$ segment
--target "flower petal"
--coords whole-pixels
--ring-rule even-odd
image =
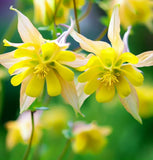
[[[138,86],[142,85],[144,78],[142,74],[143,73],[141,73],[130,65],[126,65],[122,66],[122,71],[123,73],[133,85]]]
[[[53,61],[54,65],[54,66],[57,71],[61,76],[62,78],[68,81],[72,81],[74,79],[74,75],[73,71],[72,71],[66,67],[55,61],[54,63]]]
[[[98,55],[100,54],[102,49],[110,48],[111,47],[108,43],[100,41],[93,41],[89,39],[88,39],[80,34],[73,30],[72,30],[70,34],[74,40],[78,42],[80,44],[81,48],[89,52],[90,52],[94,53]]]
[[[121,39],[120,34],[120,25],[119,10],[119,6],[117,6],[119,5],[115,6],[113,11],[109,26],[108,31],[108,37],[111,42],[112,46],[118,54],[121,54],[124,48],[124,45]]]
[[[100,73],[103,72],[103,68],[101,66],[98,66],[90,68],[81,74],[79,75],[78,80],[80,82],[84,82],[88,81]]]
[[[115,90],[114,86],[108,86],[102,85],[97,89],[96,94],[96,100],[99,102],[103,102],[101,103],[105,102],[108,102],[112,100],[115,94]]]
[[[31,97],[36,97],[40,96],[40,95],[42,92],[44,87],[44,83],[45,79],[37,77],[36,75],[33,75],[27,86],[26,90],[26,94]]]
[[[14,64],[20,61],[20,59],[15,59],[14,56],[14,52],[16,51],[11,51],[13,52],[10,52],[3,54],[0,55],[0,64],[7,68],[8,69]]]
[[[130,85],[131,90],[131,94],[128,96],[124,98],[120,97],[119,97],[121,102],[125,108],[138,122],[142,124],[142,121],[140,116],[139,115],[138,107],[139,105],[138,98],[135,88]]]
[[[84,91],[87,95],[89,95],[95,92],[99,86],[100,84],[100,82],[101,81],[97,80],[97,76],[93,77],[95,78],[91,78],[91,80],[87,82],[85,86]]]
[[[142,53],[137,56],[139,60],[138,64],[134,65],[137,67],[153,66],[153,51],[148,51],[143,53]]]
[[[60,94],[61,92],[61,86],[59,81],[56,75],[52,69],[51,69],[46,77],[47,87],[47,89],[48,95],[52,96],[56,96]]]
[[[33,97],[27,96],[25,92],[26,92],[26,88],[28,84],[30,79],[31,79],[31,76],[29,76],[22,82],[20,92],[20,114],[27,110],[30,106],[35,100],[37,98]]]
[[[67,61],[65,62],[69,61],[70,62],[75,60],[76,58],[75,54],[71,51],[60,51],[56,57],[56,60],[60,62],[61,63]]]
[[[139,60],[138,57],[133,54],[129,52],[127,52],[123,53],[120,57],[120,58],[122,61],[122,63],[127,62],[133,64],[137,64]]]
[[[10,9],[16,11],[18,15],[18,30],[21,37],[23,41],[23,42],[27,43],[25,42],[30,42],[35,44],[39,44],[39,45],[43,43],[44,41],[43,37],[41,35],[38,31],[33,25],[28,18],[21,13],[21,12],[16,9],[14,9],[11,5]]]
[[[79,106],[78,102],[79,104],[77,93],[75,86],[74,81],[69,82],[65,80],[61,77],[59,76],[60,83],[62,88],[62,93],[61,91],[62,96],[68,104],[70,104],[73,108],[76,113],[79,112],[82,116],[82,113],[80,111]]]
[[[5,39],[3,40],[4,46],[9,46],[18,47],[22,45],[24,43],[14,43],[10,42]]]
[[[48,61],[54,57],[56,56],[56,54],[60,51],[60,47],[55,43],[53,42],[51,43],[46,43],[42,45],[41,44],[43,59],[47,61]]]
[[[84,89],[84,87],[86,83],[78,83],[76,87],[77,88],[77,92],[79,103],[79,108],[81,108],[81,107],[84,102],[89,96],[90,95],[85,94]]]
[[[32,73],[32,70],[30,69],[28,69],[16,75],[11,78],[11,83],[13,86],[17,86],[20,85],[25,78]]]
[[[74,61],[70,62],[61,62],[61,63],[71,67],[76,68],[81,67],[87,64],[88,60],[88,58],[86,58],[82,55],[79,54],[79,55],[75,53],[74,52],[76,59]]]
[[[131,30],[131,26],[129,26],[125,34],[124,35],[123,40],[124,44],[124,48],[123,53],[125,52],[129,52],[128,42],[128,38]]]
[[[10,67],[8,71],[10,73],[8,74],[13,74],[16,70],[24,67],[34,67],[35,65],[35,63],[32,63],[32,61],[28,59],[29,60],[24,60],[14,64],[14,65]]]
[[[122,76],[120,77],[119,77],[118,81],[119,79],[119,83],[116,84],[117,91],[118,93],[122,98],[126,97],[130,94],[131,90],[129,84],[126,79]]]

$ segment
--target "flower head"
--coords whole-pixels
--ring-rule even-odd
[[[64,107],[60,107],[56,106],[54,107],[53,107],[49,110],[48,111],[44,111],[43,116],[42,114],[41,122],[44,129],[47,129],[52,131],[52,133],[55,133],[57,135],[61,134],[63,129],[65,129],[67,127],[67,123],[70,117],[69,113]]]
[[[145,118],[152,117],[153,115],[153,87],[150,85],[144,85],[140,87],[137,87],[136,90],[138,95],[139,101],[139,113],[141,116],[141,117]]]
[[[73,95],[71,91],[74,87],[73,81],[74,77],[74,74],[67,66],[75,67],[75,64],[72,65],[67,63],[78,61],[79,57],[81,57],[70,51],[66,50],[69,45],[66,41],[66,38],[71,30],[73,26],[73,20],[70,27],[70,28],[61,35],[61,36],[54,40],[45,40],[38,31],[32,24],[27,17],[25,17],[22,13],[12,7],[11,9],[17,12],[18,16],[18,30],[21,37],[24,43],[20,43],[18,44],[9,42],[6,40],[4,40],[4,46],[12,46],[18,48],[11,52],[1,55],[0,56],[0,63],[6,67],[11,75],[13,75],[11,82],[13,86],[17,86],[22,83],[21,87],[20,104],[21,108],[21,112],[27,109],[32,103],[36,97],[40,96],[43,90],[45,82],[47,85],[47,89],[48,95],[52,96],[56,96],[64,92],[64,93]],[[76,102],[75,107],[77,112],[78,106]],[[69,93],[66,89],[70,87]],[[75,91],[73,92],[75,95]],[[78,68],[78,62],[77,65]]]
[[[73,133],[74,137],[72,140],[72,148],[75,153],[97,153],[101,151],[106,145],[107,144],[107,140],[106,138],[111,132],[111,128],[109,127],[102,127],[98,126],[94,123],[88,124],[83,123],[85,122],[76,122],[74,125]]]
[[[152,31],[152,19],[153,9],[152,11],[153,4],[151,0],[112,0],[107,4],[105,6],[104,2],[99,2],[100,7],[101,7],[107,11],[109,13],[113,5],[120,4],[120,8],[119,9],[121,24],[126,28],[131,25],[134,25],[138,23],[143,23],[147,25]]]
[[[51,25],[52,22],[56,22],[54,23],[58,24],[67,22],[69,14],[70,9],[73,8],[73,1],[71,0],[36,0],[32,1],[34,2],[35,20],[44,24],[45,25]],[[77,7],[80,7],[84,5],[85,1],[83,0],[77,0],[76,3],[77,3]]]
[[[15,121],[10,121],[6,123],[6,128],[8,131],[6,138],[6,144],[8,149],[12,149],[14,147],[19,143],[25,143],[27,144],[29,142],[32,129],[31,120],[31,115],[29,111],[27,111],[25,112],[19,116],[19,118]],[[42,133],[40,129],[39,121],[41,114],[41,112],[38,112],[38,111],[34,113],[35,126],[34,137],[32,144],[38,144],[39,141],[41,137]]]
[[[150,63],[150,60],[143,56],[144,54],[143,52],[140,56],[136,56],[129,52],[127,40],[128,40],[128,35],[130,31],[130,27],[124,36],[123,41],[121,40],[120,35],[120,25],[119,12],[119,8],[117,5],[114,9],[110,22],[108,32],[108,37],[110,41],[112,46],[105,42],[97,41],[92,41],[79,34],[73,30],[70,35],[78,42],[79,42],[81,47],[85,50],[94,53],[91,57],[86,65],[82,68],[85,72],[78,77],[78,82],[85,83],[84,92],[89,95],[96,91],[96,100],[99,102],[107,102],[111,101],[115,94],[115,89],[117,89],[121,101],[129,113],[130,112],[138,121],[142,121],[138,113],[138,101],[137,97],[136,92],[133,86],[138,86],[142,85],[144,79],[142,73],[135,66],[144,66],[148,65],[148,60]],[[152,57],[153,52],[152,51],[144,53],[147,55]],[[143,63],[145,60],[147,63]]]

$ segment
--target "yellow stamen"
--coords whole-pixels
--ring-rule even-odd
[[[40,78],[42,79],[45,78],[48,73],[50,69],[49,68],[46,64],[40,63],[42,64],[38,64],[34,69],[34,74],[35,74]]]

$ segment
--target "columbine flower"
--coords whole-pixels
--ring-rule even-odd
[[[35,0],[33,1],[34,3],[35,19],[37,22],[41,22],[45,25],[50,25],[54,20],[55,18],[55,23],[58,24],[67,22],[69,16],[69,12],[72,7],[73,9],[73,0]],[[84,5],[85,1],[83,0],[76,0],[77,8],[79,8]]]
[[[16,121],[10,121],[6,123],[6,128],[8,131],[6,138],[6,144],[8,149],[12,149],[14,147],[19,143],[24,143],[28,144],[30,139],[32,129],[31,118],[31,113],[28,111],[27,111],[20,115]],[[34,137],[32,143],[33,145],[38,144],[39,141],[42,135],[42,133],[40,129],[39,121],[41,114],[42,113],[38,111],[34,113],[34,126],[35,124]]]
[[[44,111],[41,119],[41,122],[44,129],[51,130],[52,133],[55,133],[55,135],[59,135],[63,132],[61,131],[67,127],[67,123],[70,118],[69,112],[62,106],[63,107],[57,106],[53,107],[50,110]]]
[[[138,95],[139,101],[139,113],[141,117],[145,118],[152,117],[153,115],[153,87],[150,85],[144,85],[140,87],[137,87],[136,90]]]
[[[128,35],[130,31],[130,27],[124,37],[124,44],[120,37],[120,22],[118,10],[119,9],[117,5],[114,9],[111,19],[108,31],[108,37],[111,42],[112,46],[105,42],[98,41],[94,41],[90,40],[79,34],[73,30],[71,36],[78,42],[79,42],[81,47],[85,50],[93,53],[96,55],[92,55],[87,64],[83,67],[85,71],[78,78],[78,82],[85,83],[84,92],[89,95],[96,91],[96,100],[99,102],[107,102],[111,101],[115,93],[116,88],[120,98],[120,99],[125,108],[132,114],[134,118],[141,122],[141,119],[138,113],[138,101],[137,96],[135,90],[133,86],[138,86],[142,85],[144,79],[142,73],[135,67],[140,67],[152,65],[153,63],[151,59],[153,55],[153,51],[146,52],[139,55],[140,56],[135,56],[134,54],[130,53],[127,44]]]
[[[104,127],[98,126],[94,123],[88,124],[83,123],[85,122],[76,122],[74,125],[74,127],[73,132],[72,130],[74,136],[72,140],[72,148],[75,153],[97,153],[101,151],[106,145],[107,144],[107,140],[106,138],[111,132],[111,128],[109,127]]]
[[[65,99],[74,107],[76,111],[79,111],[77,101],[75,97],[76,92],[73,80],[74,78],[74,73],[69,69],[65,66],[68,65],[73,67],[77,67],[81,64],[80,62],[84,63],[82,56],[76,56],[73,52],[64,50],[68,48],[69,44],[65,42],[66,38],[71,30],[73,26],[73,22],[71,23],[71,27],[55,40],[49,41],[50,40],[45,40],[32,24],[27,17],[26,17],[20,12],[12,7],[12,10],[16,11],[18,15],[18,30],[21,37],[24,43],[17,44],[9,42],[5,39],[4,42],[5,46],[10,46],[17,47],[17,49],[11,52],[1,55],[0,56],[0,63],[6,67],[11,75],[13,75],[11,82],[13,86],[19,86],[22,82],[21,89],[20,102],[21,112],[25,111],[32,103],[36,97],[40,96],[43,90],[46,81],[48,95],[52,96],[56,96],[62,93]],[[71,62],[75,62],[72,65]]]
[[[103,4],[105,3],[103,2],[99,2],[99,4],[102,8],[107,10],[107,12],[110,12],[110,9],[116,4],[120,4],[120,9],[119,9],[121,24],[126,28],[130,25],[134,25],[138,23],[143,23],[147,24],[150,29],[152,30],[152,21],[153,9],[152,11],[153,4],[152,0],[111,0],[113,1],[109,1],[108,5],[109,6],[104,8],[104,6],[108,6]]]

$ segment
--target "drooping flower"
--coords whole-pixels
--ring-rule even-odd
[[[8,131],[6,138],[6,145],[8,149],[12,149],[14,147],[19,143],[21,143],[28,144],[30,139],[32,128],[31,119],[31,115],[30,111],[26,111],[20,115],[16,121],[10,121],[5,124],[6,128]],[[34,133],[34,137],[32,143],[33,145],[38,144],[39,141],[42,135],[42,133],[40,129],[40,124],[39,119],[40,121],[41,112],[38,111],[34,113],[34,127],[35,125]]]
[[[128,26],[138,24],[136,23],[141,23],[146,24],[152,31],[152,21],[153,9],[152,11],[153,4],[152,0],[112,0],[107,4],[105,6],[104,2],[99,2],[99,5],[105,10],[109,13],[112,8],[114,7],[111,7],[117,4],[120,4],[120,8],[119,11],[121,23],[123,26],[123,27],[127,28]]]
[[[79,111],[77,99],[74,98],[76,93],[74,84],[73,80],[74,78],[74,74],[71,70],[67,68],[67,66],[78,67],[82,63],[86,63],[81,59],[85,59],[81,56],[77,55],[71,51],[66,50],[69,45],[66,41],[66,38],[71,30],[73,26],[73,20],[71,26],[67,31],[63,32],[61,36],[54,40],[45,40],[29,20],[29,19],[16,9],[12,8],[12,10],[16,11],[18,15],[18,30],[21,37],[24,43],[20,43],[18,44],[9,42],[6,40],[4,40],[4,46],[12,46],[18,48],[11,52],[4,54],[0,55],[0,63],[7,68],[10,74],[13,75],[11,82],[13,86],[17,86],[22,83],[21,87],[20,102],[20,112],[25,111],[32,103],[36,97],[40,96],[43,90],[46,81],[47,87],[47,91],[49,96],[56,96],[62,93],[65,99],[70,102],[75,109],[75,111]],[[75,62],[73,64],[67,64],[70,62]]]
[[[35,18],[36,22],[40,22],[44,24],[45,25],[51,25],[52,22],[55,22],[57,25],[61,23],[66,23],[68,19],[69,15],[69,12],[72,7],[73,9],[73,1],[71,0],[34,0],[34,6]],[[76,0],[77,8],[79,8],[85,4],[85,1],[83,0]]]
[[[115,88],[119,94],[120,100],[128,112],[130,112],[135,119],[141,122],[141,119],[138,113],[138,100],[136,92],[134,86],[138,86],[142,85],[144,79],[141,71],[136,68],[137,67],[149,66],[153,65],[153,61],[151,61],[153,55],[153,51],[149,51],[141,54],[137,56],[129,52],[128,45],[128,35],[130,31],[130,27],[124,36],[123,41],[121,40],[120,35],[120,25],[119,12],[119,8],[120,7],[116,6],[113,11],[109,26],[108,33],[108,37],[112,45],[111,47],[107,42],[97,41],[93,41],[88,39],[74,31],[71,32],[71,36],[78,42],[79,42],[81,47],[86,51],[94,53],[91,57],[86,65],[82,68],[85,72],[78,77],[78,81],[85,84],[84,92],[89,95],[96,91],[96,100],[99,102],[107,102],[111,101],[115,94]]]
[[[136,90],[138,95],[139,101],[139,112],[140,116],[144,118],[148,118],[153,116],[153,87],[150,85],[144,85],[140,87],[137,87]]]
[[[41,119],[41,123],[43,128],[52,131],[50,132],[56,135],[60,135],[62,134],[62,130],[66,128],[67,127],[67,123],[70,118],[70,115],[68,111],[62,106],[51,106],[53,107],[49,110],[43,112]]]
[[[112,128],[103,126],[105,127],[98,126],[94,123],[86,124],[83,122],[76,122],[75,124],[74,122],[74,127],[72,132],[73,134],[72,144],[72,148],[75,153],[85,154],[86,153],[90,153],[95,154],[99,152],[105,147],[107,143],[107,139],[105,138],[111,133],[111,129]]]

